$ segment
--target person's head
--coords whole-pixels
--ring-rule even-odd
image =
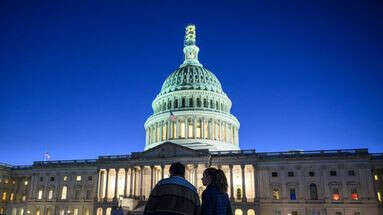
[[[170,176],[177,176],[184,177],[185,175],[185,166],[182,164],[178,162],[174,162],[176,163],[172,163],[169,170],[170,174]]]
[[[215,179],[216,177],[216,173],[217,169],[212,167],[208,167],[210,168],[205,169],[203,173],[202,182],[203,185],[206,186],[210,185]]]
[[[220,169],[212,168],[210,167],[205,170],[203,174],[202,182],[204,186],[212,185],[218,188],[219,191],[226,193],[228,188],[227,180],[225,175],[223,171]]]

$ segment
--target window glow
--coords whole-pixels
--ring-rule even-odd
[[[195,133],[196,138],[201,138],[201,121],[199,120],[197,120],[196,125],[196,135]]]
[[[188,138],[193,138],[193,124],[190,120],[188,123]]]
[[[338,193],[334,193],[333,195],[332,193],[332,199],[336,201],[340,200],[340,195]]]
[[[67,186],[63,186],[61,195],[61,199],[63,200],[67,199]]]
[[[280,193],[278,189],[274,189],[272,192],[273,199],[275,200],[279,200],[280,198]]]
[[[36,214],[35,212],[36,215],[40,215],[40,209],[36,209]]]
[[[11,193],[10,196],[10,201],[13,201],[14,199],[14,193]]]
[[[166,135],[167,129],[166,128],[166,124],[164,124],[161,126],[162,130],[162,135],[161,140],[163,140],[161,141],[166,140]]]
[[[78,208],[75,208],[73,212],[73,215],[78,215]]]
[[[181,138],[185,138],[186,137],[185,132],[185,123],[186,122],[182,121],[180,123],[180,136]]]
[[[26,181],[28,180],[24,181],[24,185],[28,185],[28,181]]]
[[[81,175],[77,175],[79,176],[76,176],[76,181],[81,181],[82,177],[81,179]]]
[[[53,190],[49,190],[48,194],[48,198],[50,201],[53,197]]]
[[[42,198],[43,191],[41,190],[39,190],[38,193],[38,199],[41,200]]]
[[[64,176],[63,179],[63,181],[67,181],[68,180],[68,176]]]
[[[7,193],[5,192],[3,192],[2,196],[2,200],[6,201],[5,200],[7,199]]]
[[[382,199],[381,192],[377,192],[378,201],[381,202],[382,202]]]
[[[172,138],[176,138],[176,131],[177,131],[176,127],[176,123],[174,122],[172,122],[172,126],[173,130],[172,134]]]
[[[379,180],[378,174],[377,176],[375,173],[374,178],[375,181]]]

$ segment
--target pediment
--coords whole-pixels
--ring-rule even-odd
[[[135,153],[132,155],[136,158],[161,158],[180,157],[199,157],[203,156],[210,155],[208,151],[209,150],[196,150],[170,142],[165,142],[155,147],[143,152]]]

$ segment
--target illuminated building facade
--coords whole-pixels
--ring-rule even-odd
[[[230,112],[232,104],[215,75],[201,65],[198,59],[199,49],[196,45],[195,26],[189,25],[186,29],[184,52],[185,60],[165,81],[160,92],[152,103],[153,115],[148,118],[145,124],[146,138],[145,150],[127,155],[103,156],[89,160],[38,161],[29,166],[13,166],[0,164],[0,214],[21,215],[111,215],[111,208],[121,203],[126,213],[141,214],[151,190],[158,181],[169,176],[169,165],[177,160],[186,166],[186,179],[196,186],[200,194],[204,188],[201,181],[203,170],[209,166],[220,168],[225,172],[229,185],[228,194],[232,202],[233,212],[237,215],[360,215],[364,214],[373,215],[383,214],[383,154],[369,153],[367,149],[304,151],[296,151],[259,153],[254,150],[240,150],[238,140],[240,123]]]

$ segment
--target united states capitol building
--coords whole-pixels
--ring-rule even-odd
[[[236,117],[230,113],[232,104],[215,75],[201,64],[198,59],[199,49],[196,44],[196,30],[194,25],[188,25],[185,32],[184,49],[184,62],[164,81],[161,90],[152,103],[153,113],[145,123],[146,139],[144,151],[124,155],[100,156],[96,159],[82,160],[37,161],[29,166],[14,166],[0,163],[0,214],[15,215],[111,215],[111,207],[118,205],[122,205],[126,214],[141,214],[152,188],[158,181],[169,176],[169,165],[177,160],[186,165],[186,179],[196,186],[200,194],[204,189],[201,180],[203,170],[209,166],[220,168],[225,172],[229,185],[228,194],[231,200],[233,212],[238,215],[383,215],[383,153],[379,154],[369,153],[367,149],[349,149],[310,151],[263,152],[259,153],[254,150],[241,150],[239,146],[239,134],[240,124]]]

